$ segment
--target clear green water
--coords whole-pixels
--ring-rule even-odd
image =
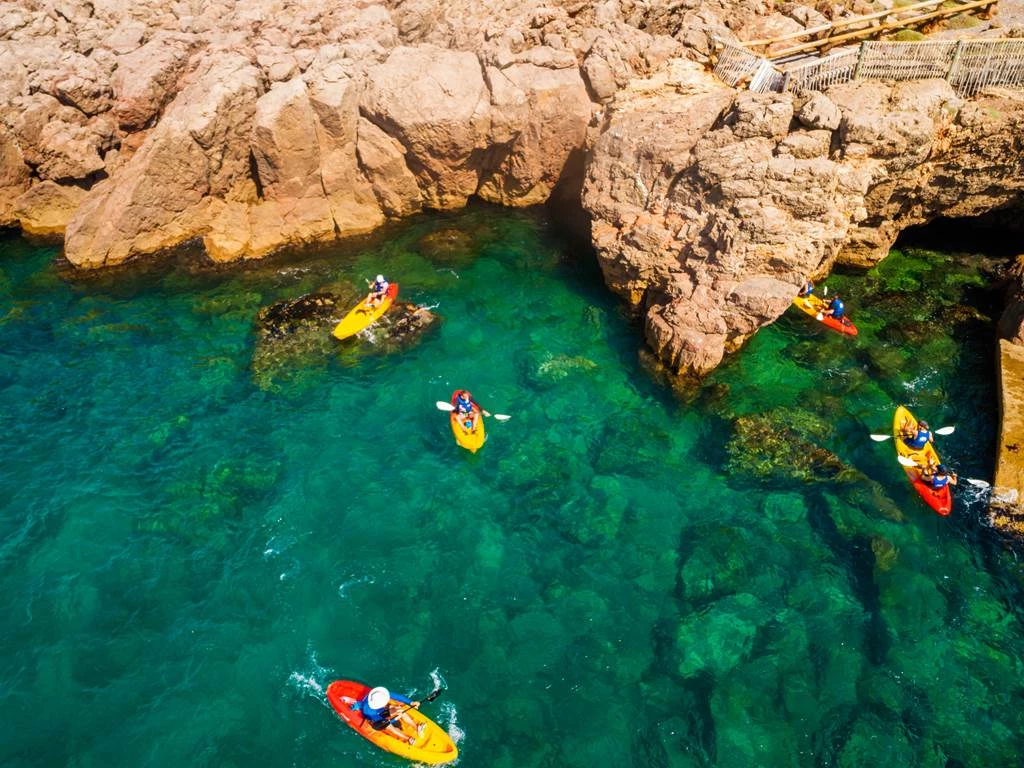
[[[874,273],[835,278],[863,332],[855,342],[830,333],[794,310],[765,330],[691,399],[677,400],[637,365],[637,338],[586,255],[574,254],[536,214],[480,209],[456,216],[418,219],[358,248],[214,273],[171,266],[88,279],[53,266],[54,252],[11,238],[0,241],[0,760],[3,766],[399,766],[340,724],[322,697],[330,679],[352,677],[423,695],[440,674],[450,687],[427,711],[460,738],[462,766],[1005,766],[1019,764],[1023,746],[1021,567],[978,522],[984,502],[965,488],[950,519],[936,517],[912,494],[888,444],[871,443],[869,431],[886,431],[897,401],[958,430],[938,447],[963,476],[990,478],[995,424],[991,303],[976,257],[916,251],[892,256]],[[298,357],[293,370],[254,362],[254,319],[260,307],[330,285],[349,291],[379,269],[401,281],[403,298],[435,306],[444,323],[402,354],[380,355],[364,343]],[[514,417],[489,424],[489,442],[475,457],[458,448],[434,402],[467,385],[485,407]],[[767,434],[765,450],[749,455],[738,435]],[[442,229],[455,229],[440,248],[423,237]],[[799,439],[813,452],[813,462],[788,449]]]

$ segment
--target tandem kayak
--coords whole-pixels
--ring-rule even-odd
[[[930,442],[923,449],[913,449],[904,442],[901,432],[906,429],[917,431],[918,422],[907,408],[900,406],[895,411],[893,430],[894,441],[898,455],[906,457],[923,466],[931,465],[936,466],[941,463],[938,453]],[[952,496],[949,484],[937,490],[921,479],[921,469],[903,466],[912,485],[930,507],[939,515],[946,516],[950,514],[952,506]]]
[[[392,305],[398,293],[398,283],[390,283],[383,299],[376,307],[368,308],[364,299],[341,320],[331,334],[336,338],[342,340],[354,335],[370,325],[382,316]]]
[[[467,429],[464,422],[465,417],[461,417],[453,410],[450,414],[450,422],[452,431],[458,444],[473,453],[482,447],[486,439],[483,415],[480,411],[479,406],[474,405],[474,412],[477,416],[475,429],[471,430]],[[451,403],[454,407],[458,393],[463,390],[456,390],[451,396]]]
[[[827,327],[841,334],[855,336],[859,333],[857,328],[847,317],[837,320],[830,316],[824,315],[819,320],[818,315],[828,308],[828,303],[813,294],[805,297],[799,296],[793,299],[793,304],[807,314],[817,319]]]
[[[386,751],[420,763],[438,765],[454,761],[458,755],[457,747],[445,731],[415,708],[410,708],[405,711],[417,725],[423,725],[422,732],[418,733],[401,718],[398,726],[409,736],[417,736],[411,745],[385,730],[374,729],[358,709],[352,709],[353,705],[367,695],[371,687],[355,681],[337,680],[328,685],[326,694],[329,703],[344,722],[369,741]],[[391,699],[392,712],[397,711],[409,706]]]

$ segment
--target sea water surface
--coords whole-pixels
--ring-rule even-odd
[[[421,217],[357,245],[214,271],[177,262],[83,277],[54,262],[58,252],[10,237],[0,240],[0,760],[2,766],[401,766],[343,725],[324,700],[331,679],[353,678],[423,697],[441,680],[448,688],[423,710],[458,738],[461,766],[736,766],[1011,766],[1024,754],[1022,567],[982,524],[983,495],[962,482],[951,518],[935,516],[913,493],[889,443],[871,442],[869,432],[887,433],[899,402],[936,426],[957,426],[937,447],[963,477],[991,479],[996,416],[993,374],[995,296],[980,255],[904,249],[870,272],[832,277],[862,333],[857,339],[840,338],[794,309],[760,333],[696,392],[677,396],[638,362],[641,334],[602,283],[591,254],[562,240],[544,214],[479,208],[458,215]],[[254,329],[260,308],[325,287],[352,300],[377,271],[400,283],[402,298],[432,307],[444,320],[413,346],[386,354],[368,337],[289,352],[264,349]],[[489,442],[474,456],[455,445],[446,415],[434,407],[457,387],[469,387],[483,407],[513,418],[488,422]]]

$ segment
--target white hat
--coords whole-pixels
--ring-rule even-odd
[[[382,274],[378,274],[376,277],[376,281],[379,282],[383,282],[384,280],[384,278]]]
[[[390,692],[384,687],[375,687],[368,693],[368,702],[371,708],[376,709],[382,708],[388,704],[390,700]]]

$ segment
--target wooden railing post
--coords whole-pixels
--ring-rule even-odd
[[[867,50],[868,42],[864,40],[860,45],[858,57],[853,74],[853,78],[854,80],[858,79],[864,58]]]
[[[946,80],[951,83],[953,82],[960,59],[963,46],[963,40],[958,40],[955,47],[951,62],[946,74]]]

